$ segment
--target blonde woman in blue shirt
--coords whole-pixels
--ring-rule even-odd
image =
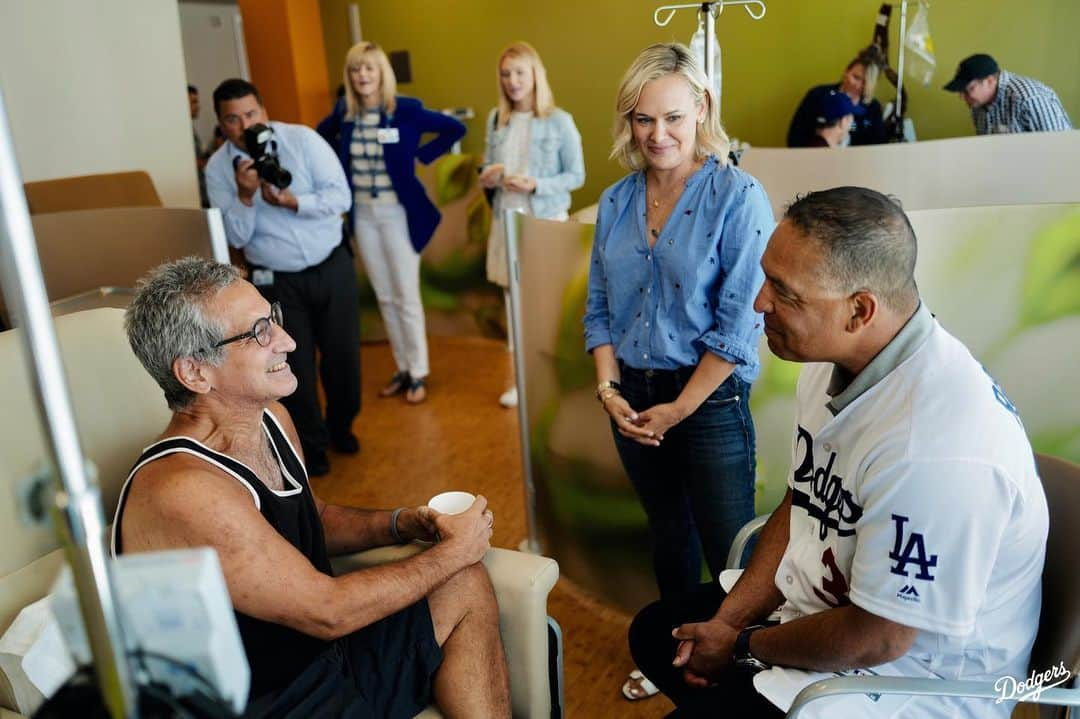
[[[644,50],[627,71],[618,90],[614,148],[611,155],[633,172],[602,193],[591,260],[585,327],[586,348],[595,358],[600,405],[610,418],[617,451],[646,512],[654,547],[654,569],[662,598],[679,594],[699,585],[702,552],[714,579],[723,568],[736,531],[754,515],[755,433],[748,405],[750,386],[759,373],[758,347],[763,321],[752,305],[764,279],[759,261],[775,223],[765,191],[755,179],[727,162],[728,142],[699,64],[684,45],[659,43]],[[640,698],[656,690],[630,680],[623,689],[628,698]]]
[[[582,145],[579,133],[570,114],[556,107],[544,66],[536,50],[527,42],[515,42],[502,51],[497,64],[498,106],[489,113],[486,123],[486,142],[484,162],[479,181],[487,189],[494,190],[492,227],[489,236],[486,268],[488,279],[506,290],[509,283],[502,213],[507,209],[517,209],[540,218],[559,220],[567,219],[571,201],[570,192],[581,187],[585,179]],[[507,407],[517,406],[516,387],[512,387],[500,397],[500,403]]]

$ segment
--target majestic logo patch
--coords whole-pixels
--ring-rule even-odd
[[[897,563],[889,568],[891,573],[906,577],[910,575],[907,570],[908,564],[914,564],[918,566],[919,570],[915,576],[916,579],[934,581],[934,576],[930,574],[929,570],[937,565],[939,555],[933,554],[928,557],[923,534],[915,532],[909,532],[905,543],[904,525],[909,521],[909,517],[893,514],[891,516],[895,524],[895,538],[893,550],[889,554],[889,558]]]
[[[897,593],[897,598],[910,602],[921,602],[921,598],[915,586],[910,584],[908,585],[904,585]]]
[[[793,505],[805,509],[809,516],[819,521],[819,539],[826,540],[831,528],[841,537],[855,535],[854,525],[864,512],[854,500],[853,495],[843,487],[843,478],[831,472],[837,457],[836,452],[831,452],[825,467],[816,467],[813,452],[814,437],[800,425],[797,429],[796,450],[803,452],[802,460],[792,474],[795,484],[792,500]]]

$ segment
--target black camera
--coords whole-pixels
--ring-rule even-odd
[[[254,162],[254,167],[260,179],[269,183],[280,189],[285,189],[291,184],[292,176],[290,172],[281,167],[277,154],[276,143],[273,139],[273,129],[263,124],[256,124],[246,129],[244,133],[245,144],[248,153]],[[240,158],[234,158],[234,166],[239,162]]]

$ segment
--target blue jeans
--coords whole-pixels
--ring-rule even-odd
[[[647,514],[654,550],[654,570],[662,597],[689,592],[700,584],[702,552],[714,578],[724,569],[731,542],[742,525],[754,517],[755,433],[749,407],[750,385],[732,374],[706,399],[694,413],[668,431],[659,447],[645,446],[619,434],[612,420],[616,449]],[[622,395],[638,413],[654,405],[675,401],[696,368],[690,367],[671,370],[639,370],[625,366],[621,368]]]

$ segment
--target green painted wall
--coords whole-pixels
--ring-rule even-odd
[[[694,11],[681,10],[665,29],[654,26],[651,15],[659,3],[640,0],[447,0],[359,0],[363,36],[390,50],[409,50],[414,81],[400,88],[402,93],[417,96],[432,108],[472,106],[477,112],[463,146],[467,152],[483,152],[483,118],[497,100],[494,63],[500,49],[513,40],[524,39],[534,44],[544,59],[558,104],[574,116],[584,141],[587,176],[586,187],[574,194],[574,208],[592,204],[603,189],[624,173],[608,158],[615,90],[622,73],[639,50],[652,42],[676,40],[687,43],[697,25]],[[741,8],[728,8],[717,21],[717,33],[723,52],[723,118],[730,135],[759,146],[783,145],[790,114],[811,85],[836,81],[850,58],[870,41],[879,0],[768,0],[766,18],[755,23]],[[1036,77],[1055,88],[1075,122],[1080,121],[1080,47],[1075,37],[1080,24],[1080,2],[1069,0],[933,0],[929,24],[938,55],[938,70],[929,88],[913,87],[908,98],[920,139],[967,135],[973,132],[967,108],[958,97],[939,89],[951,76],[959,59],[978,51],[991,52],[1005,68]],[[332,88],[340,82],[343,57],[349,45],[346,0],[320,0]],[[895,64],[899,18],[899,2],[894,2],[891,59]],[[891,86],[883,78],[878,87],[883,101]],[[909,6],[909,20],[914,17],[915,1]]]

